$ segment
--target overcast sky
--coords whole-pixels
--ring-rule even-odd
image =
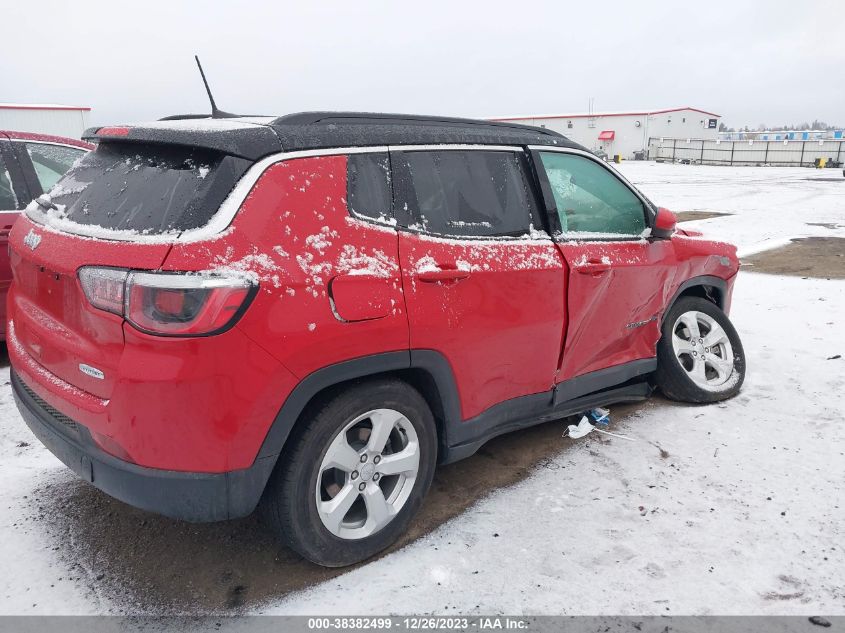
[[[584,112],[591,96],[598,111],[659,108],[689,105],[721,114],[727,126],[796,123],[815,118],[845,126],[845,3],[840,0],[751,2],[531,1],[318,2],[192,2],[145,0],[133,3],[88,1],[0,0],[4,50],[0,58],[0,102],[57,103],[92,106],[91,124],[130,122],[186,112],[208,112],[208,104],[191,55],[199,53],[220,108],[243,113],[278,114],[311,109],[425,113],[475,116]]]

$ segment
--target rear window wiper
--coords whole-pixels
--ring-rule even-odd
[[[43,194],[35,199],[36,203],[43,209],[48,211],[51,210],[58,210],[58,207],[45,195]]]

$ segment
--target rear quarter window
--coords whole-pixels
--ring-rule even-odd
[[[392,187],[389,155],[385,152],[350,154],[347,160],[347,196],[349,209],[356,215],[376,220],[380,222],[393,223],[392,200]]]
[[[250,165],[249,161],[200,148],[170,145],[147,145],[104,142],[76,163],[47,194],[58,209],[49,212],[67,223],[152,235],[180,232],[201,227],[209,221],[238,180]],[[39,220],[37,209],[34,219]]]

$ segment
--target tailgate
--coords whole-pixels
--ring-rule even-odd
[[[93,308],[85,297],[77,275],[78,268],[90,265],[153,270],[160,267],[170,248],[170,244],[121,242],[93,239],[52,231],[22,216],[15,224],[10,237],[10,258],[14,281],[9,297],[9,317],[18,343],[36,362],[63,381],[103,399],[110,397],[124,345],[123,320],[121,316]]]

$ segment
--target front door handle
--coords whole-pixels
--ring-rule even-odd
[[[610,270],[611,266],[610,262],[606,259],[591,258],[583,263],[577,265],[576,270],[582,274],[590,274],[595,275],[602,274]]]
[[[467,278],[470,274],[470,270],[450,265],[443,265],[437,264],[435,268],[427,269],[417,273],[417,278],[422,282],[430,283],[456,281]]]

